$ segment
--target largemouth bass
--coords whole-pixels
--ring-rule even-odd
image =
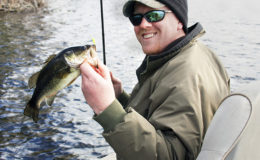
[[[86,45],[84,46],[80,46],[68,48],[63,50],[56,55],[52,55],[47,59],[43,68],[38,72],[32,75],[29,80],[28,84],[30,88],[35,88],[32,97],[27,104],[24,110],[24,115],[31,117],[34,121],[34,122],[38,122],[38,117],[41,104],[44,100],[50,106],[51,106],[57,93],[64,88],[70,85],[75,80],[79,77],[80,73],[79,67],[86,59],[92,66],[97,67],[98,63],[96,51],[96,45]]]

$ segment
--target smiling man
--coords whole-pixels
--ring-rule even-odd
[[[215,54],[207,47],[198,41],[198,37],[202,36],[205,32],[200,24],[197,23],[188,28],[187,26],[188,18],[187,0],[131,0],[126,2],[123,8],[123,14],[128,17],[134,27],[134,31],[143,51],[146,56],[143,62],[137,70],[137,74],[138,82],[130,95],[123,91],[121,81],[113,76],[109,71],[107,67],[100,62],[97,73],[88,63],[81,64],[82,82],[82,90],[86,100],[95,113],[94,119],[104,128],[103,136],[112,147],[117,155],[117,159],[132,160],[191,160],[196,159],[201,147],[205,133],[215,112],[223,98],[229,94],[229,78],[225,69],[219,61]]]

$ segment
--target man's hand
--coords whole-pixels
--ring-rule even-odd
[[[82,78],[82,91],[87,102],[89,104],[96,114],[99,114],[107,108],[115,99],[115,93],[110,75],[110,71],[108,69],[103,63],[99,61],[98,64],[98,68],[96,72],[86,61],[84,63],[80,65],[80,67]]]

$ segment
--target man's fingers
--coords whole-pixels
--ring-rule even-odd
[[[120,79],[119,79],[115,77],[114,76],[112,72],[110,72],[111,80],[114,82],[120,82]]]
[[[110,74],[110,72],[108,68],[101,62],[98,63],[98,68],[100,72],[105,79],[111,79]]]
[[[87,78],[88,78],[96,74],[96,73],[87,61],[84,61],[80,66],[80,68],[81,74]]]

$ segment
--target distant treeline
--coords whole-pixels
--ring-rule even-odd
[[[45,0],[0,0],[0,12],[28,12],[35,11],[39,8],[40,8],[44,7],[45,3]]]

